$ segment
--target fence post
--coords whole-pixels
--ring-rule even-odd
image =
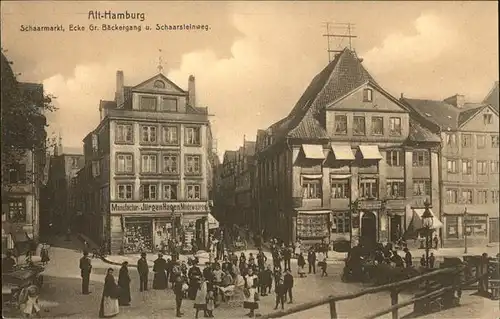
[[[394,306],[398,304],[398,292],[396,289],[392,289],[390,293],[391,299],[391,306]],[[393,309],[392,312],[392,319],[398,319],[398,309]]]
[[[331,300],[329,303],[330,311],[330,318],[333,319],[337,319],[337,314],[335,301]]]

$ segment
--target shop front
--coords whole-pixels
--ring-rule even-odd
[[[110,206],[111,215],[109,228],[110,232],[111,252],[121,252],[126,253],[153,252],[161,250],[168,246],[169,240],[181,241],[184,250],[191,249],[193,243],[201,249],[206,247],[208,239],[208,218],[209,211],[208,202],[112,202]]]
[[[381,215],[382,217],[381,211],[382,205],[381,201],[375,200],[364,200],[358,202],[359,218],[359,242],[362,246],[369,247],[375,245],[379,240],[379,226]],[[385,222],[383,226],[386,226]]]
[[[299,239],[304,247],[309,247],[323,242],[329,244],[330,229],[332,224],[331,218],[332,210],[309,210],[305,211],[301,210],[296,210],[296,220],[294,224],[295,231],[294,242]]]

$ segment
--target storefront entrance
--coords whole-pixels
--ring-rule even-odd
[[[403,233],[402,220],[402,216],[396,215],[394,215],[390,217],[390,241],[393,242],[397,242],[401,237]]]
[[[173,230],[172,219],[168,218],[169,219],[156,219],[154,222],[154,239],[153,243],[156,250],[160,251],[168,247],[169,240],[173,239]]]
[[[377,240],[377,225],[376,216],[373,212],[367,211],[363,215],[361,221],[361,228],[360,241],[363,246],[370,246],[376,244]]]

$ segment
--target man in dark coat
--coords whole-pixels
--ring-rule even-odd
[[[272,283],[273,279],[273,273],[269,264],[265,270],[263,270],[263,276],[265,287],[264,291],[264,295],[267,295],[271,293]]]
[[[126,261],[122,263],[122,266],[119,272],[118,283],[119,288],[120,286],[119,294],[118,298],[120,307],[121,306],[129,306],[131,301],[130,286],[130,278],[128,270],[128,262]]]
[[[281,307],[282,311],[284,309],[285,295],[285,290],[284,279],[280,276],[276,278],[275,291],[276,297],[275,310],[279,308],[278,307],[281,303]]]
[[[257,255],[257,262],[259,269],[259,271],[263,271],[265,268],[265,264],[267,260],[267,258],[263,252],[261,248],[259,248],[259,251]]]
[[[310,275],[312,270],[315,275],[316,272],[316,268],[315,270],[316,264],[316,255],[314,250],[312,249],[310,249],[308,253],[308,259],[309,269],[309,273]]]
[[[291,259],[292,251],[291,249],[288,245],[283,248],[284,270],[286,271],[287,270],[291,270]]]
[[[148,290],[147,286],[148,282],[148,278],[149,268],[146,257],[146,253],[141,253],[141,258],[138,260],[137,265],[137,269],[139,274],[140,284],[140,291],[146,291]]]
[[[182,302],[184,293],[182,287],[184,282],[183,281],[181,276],[176,276],[175,282],[173,288],[175,296],[176,306],[176,316],[180,318],[183,314],[181,311]]]
[[[153,289],[160,290],[166,289],[167,285],[166,280],[166,268],[167,264],[165,259],[163,259],[163,255],[160,253],[157,258],[154,262],[153,270],[154,274],[153,285]]]
[[[293,301],[293,296],[292,291],[294,283],[294,280],[290,270],[286,270],[285,272],[284,279],[284,285],[285,291],[284,298],[286,302],[287,294],[288,294],[289,299],[289,303],[292,303]]]
[[[92,267],[90,258],[88,256],[88,252],[84,250],[83,256],[80,260],[79,267],[81,271],[82,283],[82,294],[86,295],[90,293],[89,291],[89,287],[90,275]]]
[[[412,256],[408,248],[405,247],[404,249],[405,255],[404,260],[407,268],[409,268],[413,266],[412,261]]]

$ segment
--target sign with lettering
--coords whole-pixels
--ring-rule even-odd
[[[111,213],[146,213],[150,212],[157,213],[175,213],[206,212],[210,212],[208,202],[111,202],[110,207]]]
[[[366,200],[364,201],[359,201],[359,206],[357,207],[361,210],[376,210],[381,209],[381,201],[373,200]]]

